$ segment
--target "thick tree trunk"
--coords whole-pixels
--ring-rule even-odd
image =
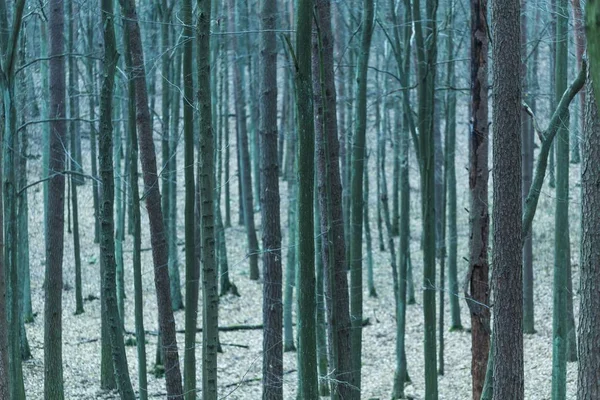
[[[297,5],[296,40],[296,58],[295,73],[298,139],[297,163],[298,167],[298,215],[298,263],[296,279],[298,286],[297,296],[298,334],[298,399],[318,399],[318,382],[316,348],[315,260],[314,235],[314,155],[315,141],[311,60],[311,46],[313,11],[313,0],[300,0]]]
[[[592,400],[600,397],[600,298],[597,291],[600,280],[600,256],[599,250],[600,215],[597,211],[600,204],[600,189],[597,184],[600,178],[600,119],[591,80],[589,77],[586,85],[588,102],[585,114],[585,122],[582,141],[581,197],[582,203],[581,213],[587,217],[582,218],[580,289],[580,306],[578,331],[579,337],[579,360],[577,394],[577,400]]]
[[[493,213],[494,227],[492,248],[494,249],[493,263],[494,317],[494,364],[493,368],[494,384],[493,399],[524,399],[524,380],[522,318],[522,271],[521,168],[520,111],[521,107],[520,2],[516,0],[499,0],[492,3],[492,59],[496,61],[493,78],[493,107],[495,111],[493,118]]]
[[[62,290],[63,282],[62,271],[64,240],[64,211],[65,177],[62,173],[65,168],[65,157],[64,144],[66,140],[65,66],[64,51],[64,0],[52,0],[49,4],[49,59],[50,104],[49,109],[50,127],[49,150],[49,173],[51,177],[48,186],[48,204],[46,246],[46,270],[44,350],[45,367],[44,386],[45,398],[51,400],[64,398],[62,363]]]
[[[152,252],[154,267],[154,276],[158,307],[159,329],[161,333],[161,340],[164,357],[167,393],[169,399],[176,399],[181,398],[183,391],[175,331],[175,325],[171,303],[168,271],[166,267],[168,263],[167,243],[165,237],[164,222],[162,214],[156,162],[156,153],[152,135],[152,130],[146,83],[143,49],[137,14],[134,1],[128,0],[122,0],[123,22],[125,26],[124,34],[129,42],[132,61],[132,71],[129,78],[135,81],[136,103],[136,119],[139,135],[139,146],[146,197],[146,206],[149,217]]]

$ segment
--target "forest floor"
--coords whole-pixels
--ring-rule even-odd
[[[372,322],[363,330],[362,399],[390,399],[395,363],[395,328],[394,303],[389,252],[379,251],[376,217],[375,164],[373,156],[370,163],[371,191],[369,198],[373,243],[375,284],[379,298],[369,298],[365,283],[364,302],[364,316]],[[525,335],[525,398],[533,400],[550,399],[551,386],[552,340],[552,296],[554,191],[545,183],[534,226],[535,317],[536,335]],[[75,316],[74,268],[72,234],[65,234],[65,246],[63,308],[63,358],[66,399],[86,399],[117,398],[116,393],[100,391],[100,300],[85,301],[85,314]],[[43,191],[40,184],[29,191],[30,218],[31,284],[35,322],[26,325],[33,358],[23,364],[28,399],[43,399],[43,311],[44,291]],[[218,355],[219,399],[261,399],[262,330],[220,332],[224,353]],[[233,175],[231,181],[233,227],[226,229],[229,265],[232,280],[238,287],[241,297],[227,296],[221,298],[219,317],[220,326],[262,323],[262,282],[249,281],[244,227],[237,225],[237,178]],[[412,217],[411,248],[417,304],[407,307],[406,350],[411,383],[405,392],[416,400],[424,397],[423,361],[423,323],[421,291],[422,257],[419,249],[420,215],[418,176],[415,160],[411,160],[411,209]],[[439,377],[440,399],[453,400],[469,399],[471,392],[470,357],[471,346],[469,331],[449,332],[447,328],[450,320],[447,289],[439,288],[445,291],[445,375]],[[84,297],[100,297],[99,249],[93,242],[93,206],[89,182],[79,188],[79,194]],[[457,147],[459,281],[463,281],[466,273],[468,250],[468,230],[467,149],[465,135],[460,135]],[[577,323],[579,275],[579,165],[571,165],[571,205],[570,210],[575,318]],[[156,332],[157,313],[151,252],[145,250],[142,255],[145,328]],[[296,353],[284,354],[284,399],[296,399]],[[133,294],[131,237],[127,236],[124,246],[126,293]],[[281,183],[283,248],[287,250],[287,184]],[[149,375],[149,395],[158,398],[165,397],[164,379]],[[136,347],[126,347],[133,387],[138,391]],[[575,398],[577,363],[568,363],[567,390],[569,400]],[[125,301],[125,326],[127,331],[134,331],[133,298],[131,294]],[[146,347],[149,371],[152,367],[156,351],[156,336],[148,334]],[[142,207],[143,228],[142,248],[150,248],[146,210]],[[31,182],[40,176],[40,161],[31,161],[29,169]],[[465,301],[460,301],[462,324],[466,329],[471,326]],[[184,311],[175,312],[177,329],[184,329]],[[178,192],[179,210],[183,210],[183,186],[179,177]],[[183,246],[179,246],[182,287],[184,291]],[[178,241],[183,241],[183,217],[178,218]],[[197,335],[197,360],[201,360],[201,334]],[[183,359],[183,334],[178,336],[179,356]],[[235,150],[232,146],[232,173],[235,172]],[[201,386],[201,371],[198,362],[197,379]],[[260,229],[260,213],[256,213],[257,229]],[[33,143],[32,153],[39,151],[39,144]]]

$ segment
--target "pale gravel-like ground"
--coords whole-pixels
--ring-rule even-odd
[[[526,399],[539,400],[550,398],[551,378],[552,287],[554,190],[544,186],[534,227],[536,334],[525,336],[525,381]],[[372,158],[370,199],[375,267],[375,280],[379,298],[369,298],[365,289],[364,314],[373,323],[363,330],[363,399],[390,397],[394,370],[395,332],[391,271],[388,252],[380,253],[377,244],[375,175]],[[98,300],[85,303],[85,314],[74,317],[74,290],[63,293],[63,356],[66,399],[117,398],[116,394],[100,392],[100,304]],[[261,395],[260,379],[262,331],[224,332],[220,336],[225,352],[219,355],[218,377],[220,398],[235,399],[259,399]],[[32,296],[34,312],[38,313],[34,323],[27,325],[27,331],[34,358],[23,365],[28,399],[43,399],[43,297],[44,261],[41,185],[30,190],[30,215]],[[227,230],[228,254],[232,278],[243,297],[226,296],[220,300],[220,325],[261,323],[262,285],[248,279],[244,229],[237,225],[237,183],[234,176],[231,181],[233,227]],[[440,399],[453,400],[468,399],[470,395],[470,337],[467,332],[446,332],[445,337],[446,374],[439,378]],[[79,189],[84,288],[82,294],[99,296],[99,281],[98,246],[93,244],[93,207],[89,183]],[[412,384],[407,387],[407,394],[421,400],[424,394],[421,295],[417,290],[417,304],[407,309],[407,357]],[[465,123],[459,125],[459,138],[457,154],[459,239],[459,280],[465,277],[468,239],[468,201],[466,163]],[[579,204],[579,166],[571,166],[571,233],[575,313],[578,314]],[[411,172],[412,252],[416,289],[420,288],[421,258],[419,250],[420,212],[416,163],[413,159]],[[151,253],[143,251],[144,316],[147,330],[156,330],[156,312]],[[283,386],[285,399],[296,399],[296,372],[296,362],[294,353],[285,353]],[[74,286],[72,236],[67,233],[64,268],[65,283]],[[131,266],[131,241],[129,236],[125,244],[126,292],[133,293]],[[282,182],[282,223],[284,239],[283,248],[287,250],[287,184]],[[165,398],[164,380],[149,375],[149,393],[158,398]],[[126,347],[132,383],[137,392],[137,364],[135,347]],[[568,399],[574,399],[576,386],[576,363],[568,366]],[[126,299],[126,330],[133,331],[133,295]],[[151,369],[156,351],[156,336],[148,336],[147,357]],[[146,210],[142,208],[144,232],[142,248],[149,247]],[[31,161],[30,182],[40,175],[40,161]],[[465,302],[460,300],[462,323],[467,329],[470,323]],[[180,178],[178,188],[179,210],[183,209],[183,186]],[[184,327],[184,313],[176,312],[177,329]],[[183,220],[180,216],[178,240],[183,240]],[[184,279],[183,250],[180,246],[182,283]],[[178,335],[180,354],[182,358],[183,335]],[[446,294],[446,327],[450,318]],[[232,147],[232,173],[236,171],[234,153]],[[39,143],[34,143],[32,153],[39,152]],[[233,347],[228,344],[243,344],[250,348]],[[200,386],[202,373],[198,368],[197,377]],[[201,345],[197,349],[197,360],[201,357]]]

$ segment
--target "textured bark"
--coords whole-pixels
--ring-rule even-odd
[[[202,362],[202,388],[204,400],[217,400],[217,352],[219,347],[218,336],[218,307],[219,303],[216,255],[215,208],[214,196],[215,190],[215,164],[214,160],[215,142],[212,118],[212,103],[210,79],[211,73],[210,44],[211,0],[198,0],[197,39],[197,56],[199,123],[199,146],[198,179],[199,183],[196,208],[200,217],[200,234],[199,239],[201,253],[202,275],[203,311]]]
[[[600,281],[600,215],[597,211],[600,204],[600,189],[597,184],[600,179],[600,119],[591,81],[589,77],[586,85],[588,102],[586,109],[582,142],[581,197],[582,205],[581,211],[582,219],[580,290],[580,306],[578,331],[579,341],[579,360],[577,394],[577,400],[591,400],[600,398],[600,298],[598,294],[598,285]]]
[[[438,399],[438,391],[436,361],[436,315],[435,304],[436,290],[435,263],[436,243],[435,234],[434,143],[434,97],[435,65],[437,57],[436,39],[437,35],[436,20],[437,0],[426,0],[426,14],[422,18],[420,0],[414,0],[412,7],[413,19],[415,27],[416,50],[418,65],[418,78],[420,83],[418,89],[418,124],[419,139],[418,148],[421,188],[421,207],[423,231],[423,298],[424,329],[425,387],[425,400]]]
[[[523,332],[530,334],[535,333],[534,324],[533,274],[533,259],[532,236],[529,232],[524,238],[523,243],[523,286],[524,290],[523,295]],[[530,116],[529,117],[524,109],[521,113],[522,171],[522,203],[524,208],[532,182],[534,151],[534,133]],[[522,46],[522,69],[523,101],[529,105],[535,111],[535,96],[531,96],[532,82],[530,82],[533,75],[529,75],[526,60],[528,50],[526,46]],[[521,6],[521,37],[522,43],[527,43],[527,15],[526,11],[527,1],[522,1]],[[533,62],[535,64],[538,50],[536,45],[534,51]]]
[[[473,399],[478,400],[481,396],[485,379],[490,340],[489,284],[488,242],[489,238],[488,181],[488,138],[489,134],[488,111],[488,49],[487,0],[471,0],[471,113],[472,129],[469,142],[469,169],[470,211],[469,270],[465,296],[471,317],[471,343],[472,359],[471,366]]]
[[[582,68],[584,55],[586,47],[583,16],[581,4],[581,0],[571,0],[573,12],[573,16],[575,43],[576,51],[577,67],[578,71]],[[583,135],[583,130],[585,123],[586,91],[581,91],[579,95],[579,104],[580,126],[571,133],[571,163],[579,163],[581,159],[580,150],[581,145],[579,136]]]
[[[118,56],[114,25],[113,0],[102,0],[101,6],[104,31],[104,56],[103,79],[101,93],[99,151],[99,171],[101,180],[100,213],[100,255],[104,268],[101,288],[105,304],[115,377],[121,399],[136,399],[132,386],[128,370],[123,337],[123,315],[119,315],[117,287],[117,265],[115,253],[115,230],[114,213],[115,187],[113,157],[113,127],[112,123],[113,109],[113,92]]]
[[[448,231],[447,235],[448,255],[448,286],[451,318],[450,325],[450,331],[463,330],[460,314],[459,280],[457,272],[457,196],[456,173],[456,115],[457,97],[455,91],[449,90],[446,96],[446,108],[445,157],[444,171],[447,201],[447,225]],[[447,50],[450,61],[447,66],[447,76],[448,86],[453,87],[456,81],[455,64],[453,59],[456,55],[454,43],[455,38],[453,28],[447,34]],[[454,1],[450,7],[450,24],[454,23],[456,8]]]
[[[353,394],[352,375],[350,331],[351,327],[349,311],[346,250],[342,204],[342,184],[338,159],[340,150],[338,138],[336,90],[334,76],[333,39],[331,21],[331,2],[327,0],[316,0],[315,5],[315,12],[318,29],[313,37],[313,81],[316,143],[317,179],[319,206],[321,211],[320,230],[324,235],[321,249],[324,268],[324,287],[327,317],[327,323],[330,352],[330,371],[334,377],[331,388],[333,398],[351,399]]]
[[[198,302],[200,281],[199,262],[196,256],[196,241],[201,238],[196,238],[196,217],[195,213],[196,199],[196,190],[194,178],[195,165],[194,160],[194,108],[193,49],[192,16],[192,0],[184,0],[181,5],[181,16],[184,27],[182,35],[185,39],[183,46],[183,56],[182,65],[184,90],[183,97],[184,172],[185,200],[184,210],[185,242],[185,283],[186,287],[185,296],[185,318],[184,383],[184,391],[186,400],[193,400],[197,397],[196,366],[196,334],[195,329],[198,317]]]
[[[136,113],[135,102],[135,86],[133,80],[128,80],[128,119],[133,122],[128,125],[131,147],[130,180],[132,203],[131,211],[133,222],[132,226],[133,248],[133,271],[134,301],[136,346],[138,362],[138,380],[140,400],[145,400],[148,398],[147,387],[147,372],[145,334],[144,326],[142,274],[141,257],[141,223],[139,186],[138,155],[138,147],[137,128],[135,122]],[[129,45],[126,40],[124,44],[125,61],[128,73],[131,73],[131,54],[129,50]]]
[[[569,171],[569,114],[567,113],[560,121],[555,143],[556,167],[556,183],[554,257],[553,294],[553,340],[552,363],[552,399],[557,400],[566,399],[566,371],[567,333],[567,279],[570,277],[567,270],[571,268],[570,259],[570,243],[568,211],[569,181],[568,175]],[[568,0],[557,0],[556,7],[555,77],[554,84],[555,93],[554,100],[556,105],[567,88],[568,46]]]
[[[522,278],[521,163],[520,118],[521,99],[520,20],[520,2],[516,0],[499,0],[492,3],[492,57],[495,61],[493,80],[493,107],[495,111],[493,117],[493,218],[494,222],[493,241],[493,275],[492,284],[494,292],[494,364],[493,368],[494,384],[493,399],[524,399],[524,377],[522,324]]]
[[[48,184],[48,204],[46,246],[45,306],[44,347],[45,372],[44,377],[44,398],[51,400],[64,398],[62,362],[62,290],[63,282],[62,271],[64,240],[64,210],[65,178],[62,172],[65,168],[65,159],[64,144],[66,140],[65,66],[64,51],[64,0],[52,0],[49,4],[49,70],[50,94],[49,117],[54,120],[50,122],[49,153],[49,173],[51,177]]]
[[[371,45],[374,11],[374,5],[372,0],[363,0],[362,32],[356,79],[357,83],[356,98],[356,128],[352,148],[351,194],[350,229],[350,266],[351,272],[350,301],[350,311],[352,327],[351,336],[353,372],[353,383],[357,390],[361,389],[362,347],[362,340],[363,290],[362,245],[363,215],[363,189],[364,167],[366,154],[367,94],[368,63]]]
[[[260,141],[261,201],[263,257],[263,272],[264,276],[263,293],[263,368],[262,372],[263,400],[283,400],[283,365],[282,326],[283,322],[282,293],[281,235],[280,216],[279,169],[277,118],[277,52],[275,31],[277,18],[277,0],[263,0],[260,12],[261,25],[260,44],[260,114]]]
[[[295,72],[298,142],[297,162],[298,168],[298,215],[298,263],[296,279],[298,286],[297,296],[298,334],[298,399],[318,399],[318,382],[316,348],[315,259],[314,236],[314,155],[315,141],[311,60],[311,46],[313,11],[313,0],[299,0],[297,5],[296,34],[296,57]]]
[[[145,73],[143,47],[136,9],[134,1],[122,0],[121,4],[125,28],[124,33],[129,42],[132,60],[132,70],[130,74],[130,79],[134,80],[136,96],[136,122],[139,134],[138,138],[141,163],[142,167],[147,210],[149,217],[152,253],[154,268],[154,276],[158,307],[159,329],[161,333],[161,343],[164,355],[167,395],[169,399],[181,398],[183,391],[175,331],[175,324],[171,305],[170,286],[167,266],[168,262],[167,246],[159,191],[155,148],[152,136],[152,130]]]

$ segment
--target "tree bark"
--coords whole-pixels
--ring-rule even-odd
[[[465,284],[465,295],[471,318],[471,335],[472,361],[471,366],[473,399],[480,400],[485,380],[490,341],[489,281],[488,246],[489,236],[488,185],[488,138],[489,134],[488,111],[488,47],[487,0],[471,0],[471,111],[472,129],[469,142],[469,179],[470,201],[469,214],[470,226],[469,255],[470,253],[468,279]]]
[[[492,248],[494,249],[492,286],[494,291],[494,364],[493,368],[494,384],[493,399],[524,399],[524,380],[522,318],[522,268],[521,169],[520,113],[521,103],[521,73],[520,2],[516,0],[500,0],[492,3],[492,57],[496,65],[493,76],[493,107],[495,111],[493,117],[493,213],[494,227]]]
[[[264,276],[263,293],[263,364],[263,400],[283,400],[283,362],[282,329],[283,318],[282,297],[281,229],[280,224],[279,167],[277,120],[277,52],[275,31],[277,24],[277,0],[263,0],[260,12],[261,25],[259,66],[260,84],[260,141],[261,201],[263,256],[263,272]]]
[[[597,290],[600,279],[600,235],[600,215],[596,211],[600,203],[600,190],[597,184],[600,178],[600,119],[591,80],[589,74],[586,86],[588,102],[585,113],[585,121],[582,140],[581,191],[581,214],[586,216],[582,220],[580,288],[580,306],[578,331],[579,341],[578,357],[579,361],[577,389],[577,400],[592,400],[600,397],[600,299]]]
[[[141,36],[135,4],[132,0],[121,0],[125,39],[129,41],[132,61],[132,70],[129,78],[135,81],[136,103],[136,119],[139,135],[139,144],[140,158],[142,167],[147,210],[149,217],[152,252],[154,267],[154,278],[157,297],[159,326],[164,357],[167,393],[168,399],[176,399],[181,398],[183,393],[175,329],[175,325],[171,303],[168,269],[168,255],[160,197],[156,159],[156,153],[152,135],[152,130],[146,83],[144,57]]]

